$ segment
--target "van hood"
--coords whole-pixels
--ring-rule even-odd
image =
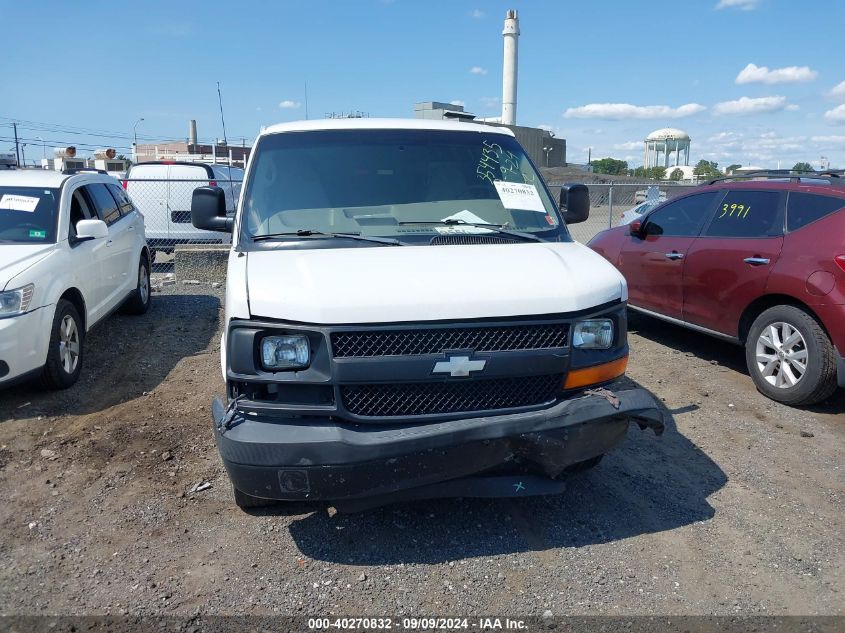
[[[599,255],[583,245],[574,243],[532,243],[509,245],[369,247],[360,248],[248,251],[246,272],[251,316],[315,324],[351,324],[453,320],[563,313],[583,310],[620,299],[627,300],[627,287],[621,274]]]
[[[42,244],[1,244],[0,249],[0,291],[5,290],[15,277],[48,255],[50,251],[54,248],[53,244],[46,245]]]

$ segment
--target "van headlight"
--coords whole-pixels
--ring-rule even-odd
[[[303,335],[275,335],[264,337],[261,342],[261,357],[264,368],[270,370],[281,370],[306,368],[310,362],[310,348],[308,338]]]
[[[611,347],[614,339],[614,331],[612,319],[589,319],[583,321],[577,322],[574,327],[572,340],[574,348],[585,349],[607,349]]]
[[[5,317],[17,316],[27,311],[31,302],[34,291],[34,284],[29,284],[21,288],[0,293],[0,318]]]

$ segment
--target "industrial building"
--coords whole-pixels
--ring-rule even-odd
[[[503,31],[503,70],[502,115],[498,120],[476,119],[475,115],[465,111],[462,105],[434,101],[417,103],[414,107],[414,117],[424,119],[442,119],[473,122],[509,128],[513,132],[532,160],[539,167],[559,167],[566,166],[566,141],[543,129],[516,125],[517,103],[518,53],[519,23],[517,11],[507,10]]]
[[[177,141],[152,144],[139,144],[135,146],[134,157],[134,162],[139,163],[165,159],[170,160],[183,160],[226,163],[235,166],[243,167],[249,156],[252,147],[247,146],[244,139],[241,145],[233,145],[220,142],[213,144],[200,144],[197,140],[197,128],[195,120],[190,120],[189,125],[189,134],[185,141]]]

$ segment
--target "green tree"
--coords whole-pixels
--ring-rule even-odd
[[[604,158],[592,161],[593,172],[598,173],[612,175],[618,175],[626,173],[629,164],[625,161],[611,158]]]
[[[793,166],[792,171],[795,172],[811,172],[815,171],[810,163],[806,162],[798,162]]]
[[[702,159],[696,165],[693,170],[693,174],[699,178],[706,179],[718,178],[723,176],[722,172],[718,170],[718,164],[715,162]]]
[[[668,178],[673,181],[681,181],[683,178],[683,171],[677,167],[673,169]]]
[[[628,175],[634,177],[642,179],[649,179],[660,180],[665,178],[666,167],[657,166],[648,168],[641,166],[628,170]]]

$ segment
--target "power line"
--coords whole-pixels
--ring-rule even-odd
[[[18,137],[17,140],[21,142],[40,144],[46,144],[62,146],[68,146],[72,145],[84,149],[98,149],[102,148],[102,144],[92,144],[73,141],[50,139],[42,139],[27,137]],[[14,142],[16,141],[15,137],[0,136],[0,141]],[[129,150],[132,148],[125,146],[113,145],[113,149],[122,149]]]
[[[34,132],[46,132],[50,133],[111,139],[133,140],[133,135],[125,132],[116,132],[98,129],[34,121],[3,116],[0,116],[0,120],[11,121],[10,123],[0,123],[0,127],[7,127],[12,128],[16,122],[19,129]],[[183,142],[184,138],[165,137],[149,135],[139,135],[137,139],[151,143]],[[216,137],[203,137],[197,140],[210,144],[216,141]]]

